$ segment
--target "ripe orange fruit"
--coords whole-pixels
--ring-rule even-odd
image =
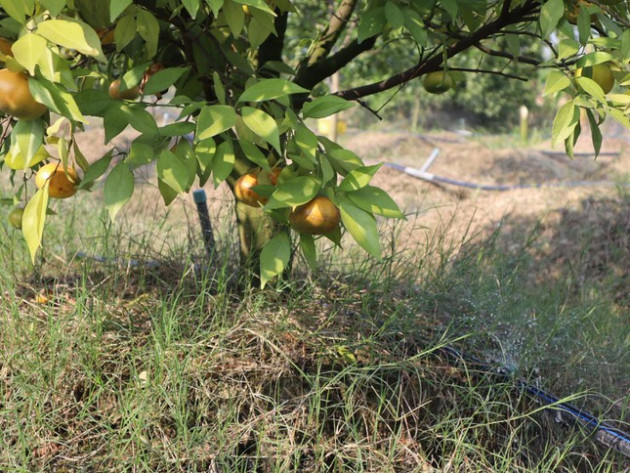
[[[259,195],[252,188],[258,185],[258,172],[252,172],[243,175],[236,181],[234,191],[237,199],[249,206],[258,207],[267,203],[268,199]]]
[[[8,40],[5,38],[0,37],[0,53],[1,53],[6,56],[7,55],[11,55],[12,53],[11,46],[12,48],[12,42]]]
[[[454,81],[450,74],[446,72],[442,71],[435,71],[429,73],[425,75],[422,82],[423,86],[427,92],[434,94],[440,94],[444,93],[450,89],[454,87]]]
[[[9,224],[16,229],[21,229],[22,227],[22,221],[24,210],[24,209],[20,207],[16,207],[9,213],[8,218]]]
[[[79,184],[80,180],[74,168],[68,167],[68,173],[65,172],[62,165],[58,162],[46,164],[39,169],[36,175],[35,181],[37,188],[42,188],[48,180],[49,182],[49,197],[62,199],[70,197],[76,193],[76,186]]]
[[[299,232],[314,235],[319,235],[329,233],[338,227],[340,220],[340,213],[338,208],[334,205],[330,199],[324,196],[318,196],[309,202],[295,208],[289,215],[289,221],[292,227]]]
[[[19,119],[34,119],[40,117],[47,109],[43,104],[36,102],[30,92],[28,84],[28,77],[21,73],[11,71],[7,69],[0,69],[0,112],[7,114]]]
[[[118,100],[135,100],[140,94],[140,88],[137,86],[127,89],[123,91],[120,90],[121,84],[121,79],[116,79],[110,84],[109,89],[109,94],[113,99]]]
[[[102,46],[103,45],[110,45],[115,43],[115,32],[114,28],[110,28],[108,29],[104,28],[98,30],[97,33],[101,41]]]

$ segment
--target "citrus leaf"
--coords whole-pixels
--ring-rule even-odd
[[[189,180],[189,171],[187,165],[181,158],[181,157],[169,150],[163,150],[160,154],[157,160],[156,169],[158,178],[178,193],[186,192]]]
[[[251,107],[243,107],[241,112],[244,123],[252,132],[272,145],[276,151],[281,152],[280,146],[278,125],[272,116],[261,110]]]
[[[20,120],[15,124],[11,134],[12,146],[12,151],[17,152],[21,155],[25,163],[29,163],[40,149],[42,147],[44,136],[44,125],[43,120]],[[13,147],[13,144],[18,145]]]
[[[29,16],[33,13],[34,5],[34,0],[0,0],[0,5],[8,15],[17,21],[18,23],[23,24],[25,23],[25,17]]]
[[[249,87],[242,93],[238,100],[240,102],[256,102],[275,99],[297,93],[308,93],[309,91],[288,80],[279,78],[274,78],[272,79],[264,79]]]
[[[132,0],[111,0],[110,7],[110,21],[113,23],[128,6],[132,4]]]
[[[571,82],[569,78],[561,72],[556,70],[552,70],[548,75],[547,78],[544,91],[543,96],[551,95],[565,89],[571,85]]]
[[[11,49],[13,55],[16,61],[28,71],[32,77],[35,73],[35,68],[46,49],[48,44],[45,38],[37,34],[31,33],[27,33],[12,44]]]
[[[589,121],[591,132],[591,137],[594,148],[595,153],[595,157],[597,157],[601,151],[602,139],[602,134],[596,119],[594,115],[592,110],[587,108],[586,113]]]
[[[558,23],[564,16],[564,8],[565,8],[563,0],[547,0],[541,8],[540,17],[540,25],[543,39],[547,39],[556,27]]]
[[[158,21],[152,13],[145,9],[138,9],[136,18],[137,30],[140,35],[145,41],[147,54],[148,58],[151,58],[155,56],[157,52],[159,35],[159,30],[160,30]]]
[[[237,116],[232,106],[225,105],[213,105],[202,108],[197,120],[196,136],[198,140],[204,140],[215,136],[222,132],[232,128],[236,123]]]
[[[87,121],[81,112],[78,105],[74,99],[73,95],[64,90],[62,85],[54,83],[40,76],[37,79],[29,78],[29,89],[34,99],[39,102],[44,104],[49,109],[67,118],[76,122],[87,123]]]
[[[316,248],[314,239],[312,235],[304,233],[300,234],[300,248],[305,259],[308,265],[313,272],[317,269],[316,252]]]
[[[188,68],[184,67],[175,67],[171,68],[162,69],[150,77],[145,86],[143,92],[146,95],[150,95],[155,94],[167,89],[173,85],[184,73],[188,71]]]
[[[339,186],[339,190],[345,192],[355,191],[369,184],[374,174],[382,167],[382,163],[371,166],[363,166],[355,169],[348,173]]]
[[[260,266],[261,288],[264,288],[267,283],[273,278],[283,272],[288,265],[290,258],[291,251],[288,233],[282,232],[273,237],[262,249],[260,257]]]
[[[173,189],[162,180],[158,179],[158,189],[161,195],[166,206],[170,205],[175,199],[179,193]]]
[[[42,240],[47,210],[49,195],[49,181],[47,181],[44,186],[37,191],[31,198],[25,206],[22,221],[22,231],[28,247],[32,262],[34,264],[37,250],[40,246]]]
[[[39,23],[37,29],[37,33],[52,42],[60,46],[77,51],[83,54],[104,60],[104,56],[101,47],[100,39],[95,31],[88,25],[77,20],[63,19],[51,19]]]
[[[104,200],[109,213],[110,219],[114,220],[120,209],[131,199],[134,189],[135,184],[134,177],[127,163],[120,161],[112,170],[106,179],[104,187]]]
[[[212,160],[212,171],[214,185],[216,189],[230,174],[234,168],[235,158],[234,148],[231,141],[225,141],[217,147],[217,150]]]
[[[323,118],[353,107],[354,103],[348,101],[340,97],[332,95],[326,95],[328,96],[319,97],[305,104],[303,108],[303,116],[306,118]]]
[[[83,178],[80,183],[78,187],[80,189],[86,188],[103,175],[107,170],[111,161],[113,153],[110,149],[106,154],[96,161],[92,163],[85,173]]]
[[[356,191],[347,193],[347,197],[356,205],[360,208],[370,213],[380,215],[389,218],[404,218],[404,216],[395,202],[385,191],[377,187],[368,185]]]
[[[559,109],[554,120],[552,128],[552,146],[566,139],[572,133],[574,128],[579,122],[579,110],[573,101],[569,101]]]
[[[300,176],[288,180],[279,185],[277,189],[273,192],[269,201],[264,208],[271,209],[289,207],[293,207],[307,203],[315,197],[321,188],[322,182],[319,178],[308,176]]]
[[[268,171],[272,170],[267,159],[263,153],[260,148],[250,141],[240,138],[238,142],[241,149],[248,160]]]
[[[369,38],[380,34],[383,30],[386,24],[386,20],[383,6],[366,12],[361,15],[358,28],[358,36],[357,41],[360,43]]]
[[[591,79],[587,77],[577,77],[576,81],[580,89],[584,91],[588,94],[601,102],[606,102],[606,97],[604,91],[598,83]]]
[[[338,206],[340,210],[341,218],[344,226],[361,247],[371,255],[375,257],[379,258],[381,252],[378,231],[374,217],[369,213],[354,205],[350,200],[340,197],[338,200]]]

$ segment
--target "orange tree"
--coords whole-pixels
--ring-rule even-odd
[[[375,217],[402,218],[399,208],[384,191],[369,184],[380,165],[367,166],[354,153],[312,131],[306,121],[326,117],[359,104],[368,107],[364,97],[397,89],[410,81],[423,77],[427,92],[447,93],[464,74],[497,74],[506,80],[531,78],[534,68],[548,70],[545,93],[566,95],[552,128],[552,142],[564,144],[569,155],[580,132],[580,113],[587,115],[596,152],[601,144],[600,124],[608,116],[628,127],[630,35],[628,4],[620,0],[545,0],[342,0],[336,1],[252,0],[0,0],[0,62],[0,112],[4,113],[2,141],[3,170],[24,175],[16,194],[26,201],[21,224],[32,257],[40,246],[50,199],[88,190],[94,181],[104,176],[104,203],[112,219],[133,196],[135,170],[142,165],[155,165],[157,185],[167,206],[180,194],[211,180],[216,187],[225,181],[234,192],[243,259],[264,283],[288,268],[294,235],[307,262],[315,263],[315,239],[324,237],[338,243],[345,230],[372,256],[381,254]],[[365,76],[365,83],[329,93],[320,84],[337,71],[353,72],[353,65],[375,55],[394,42],[407,47],[409,64],[383,68]],[[107,143],[130,126],[139,132],[127,151],[112,150],[94,162],[87,162],[75,138],[93,118],[101,117]],[[503,67],[465,69],[457,66],[456,58],[472,49],[533,69],[517,75],[505,73]],[[179,109],[175,121],[160,127],[147,107],[162,106]],[[548,59],[527,57],[520,39],[533,38],[547,46]],[[31,180],[44,167],[48,173]]]

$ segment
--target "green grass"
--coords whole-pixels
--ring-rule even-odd
[[[293,281],[264,291],[244,287],[237,274],[233,231],[220,224],[219,264],[206,271],[196,271],[193,265],[203,254],[193,210],[188,204],[164,218],[150,210],[131,210],[113,225],[87,201],[59,204],[63,217],[53,218],[45,236],[46,248],[34,269],[28,263],[23,241],[2,225],[0,283],[0,471],[233,472],[519,472],[621,472],[625,458],[601,446],[578,428],[560,425],[511,383],[445,357],[439,348],[447,344],[514,368],[515,376],[526,377],[611,420],[628,419],[627,377],[629,339],[622,302],[609,297],[610,273],[592,280],[577,280],[588,258],[572,259],[574,275],[549,248],[563,238],[559,229],[546,233],[533,222],[507,223],[490,238],[466,234],[463,247],[436,234],[412,250],[398,250],[398,228],[383,228],[388,255],[378,263],[350,249],[344,253],[324,248],[318,273],[307,275],[299,264]],[[76,249],[122,259],[104,264],[74,257]],[[131,267],[123,263],[127,257],[163,262],[159,268]],[[547,256],[568,273],[544,280]],[[38,293],[46,293],[49,303],[36,303]],[[574,249],[594,236],[586,231]],[[606,250],[623,252],[611,239]],[[623,401],[612,409],[605,397]]]

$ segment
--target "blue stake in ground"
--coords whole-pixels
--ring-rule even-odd
[[[202,230],[202,234],[204,241],[204,245],[209,258],[212,258],[215,250],[215,242],[207,204],[207,197],[204,189],[199,189],[194,191],[193,192],[193,198],[196,205]]]

